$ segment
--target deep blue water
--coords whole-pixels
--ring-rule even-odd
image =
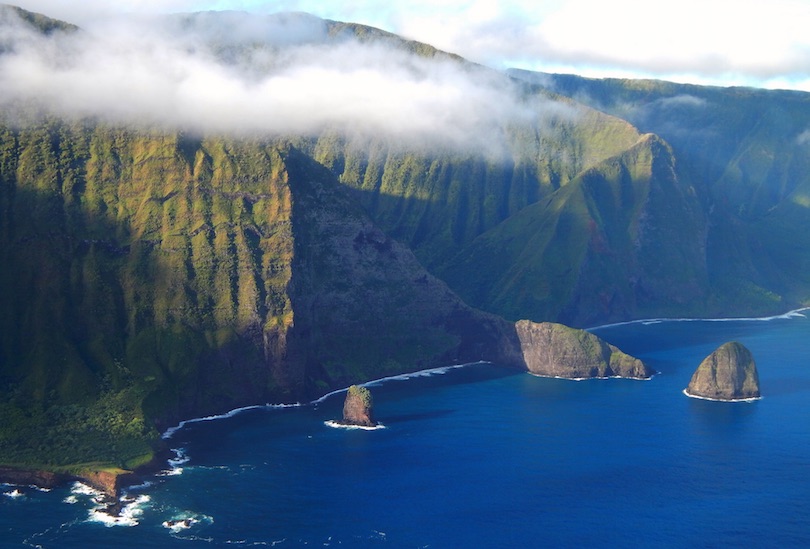
[[[189,457],[180,474],[153,478],[150,486],[131,492],[141,501],[132,507],[134,526],[109,526],[91,518],[92,500],[70,486],[46,493],[22,487],[22,496],[12,497],[12,487],[0,489],[0,544],[5,547],[34,546],[53,548],[118,547],[301,546],[392,547],[510,547],[577,546],[629,547],[810,546],[810,319],[796,317],[754,321],[640,323],[597,329],[597,334],[647,361],[661,373],[649,381],[613,380],[571,381],[541,378],[488,365],[470,366],[427,377],[390,381],[373,386],[377,415],[387,428],[375,431],[334,429],[323,422],[340,417],[343,395],[335,395],[312,407],[249,410],[228,418],[188,424],[169,440]],[[719,403],[687,398],[682,392],[700,361],[716,347],[729,340],[742,341],[756,358],[764,399],[751,403]],[[193,518],[188,528],[167,529],[164,521]]]

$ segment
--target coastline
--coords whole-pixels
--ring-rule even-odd
[[[166,448],[157,452],[149,462],[131,471],[122,469],[112,472],[112,467],[94,470],[88,469],[87,474],[71,474],[42,469],[20,467],[0,466],[0,484],[19,487],[29,486],[48,490],[77,480],[105,494],[110,509],[114,513],[120,505],[119,501],[122,491],[131,486],[139,484],[143,477],[160,471],[173,455],[171,449]],[[307,403],[287,403],[251,405],[236,408],[224,413],[183,420],[175,426],[167,428],[161,435],[160,440],[169,440],[177,432],[187,425],[195,423],[230,418],[244,411],[263,409],[267,410],[292,408],[317,405],[330,397],[348,390],[348,386],[343,388],[331,391]],[[370,386],[388,381],[444,374],[450,370],[485,363],[477,362],[444,366],[373,379],[357,385]]]
[[[48,490],[75,481],[85,483],[104,493],[112,506],[116,505],[123,490],[140,482],[142,478],[161,470],[171,457],[171,450],[167,448],[156,452],[151,461],[131,471],[111,468],[88,469],[86,473],[67,473],[44,469],[4,466],[0,466],[0,483],[11,486],[32,487]],[[236,408],[225,413],[183,420],[173,427],[167,428],[161,435],[161,440],[169,440],[177,432],[187,425],[199,422],[230,418],[244,411],[260,409],[281,409],[308,406],[316,406],[332,396],[345,392],[349,387],[343,387],[329,392],[307,403],[289,403],[250,405]],[[782,314],[760,317],[696,318],[650,318],[600,325],[584,329],[591,331],[635,324],[650,324],[666,322],[730,322],[741,321],[748,322],[809,317],[803,313],[810,311],[810,307],[801,307]],[[411,378],[443,374],[455,369],[481,364],[486,361],[480,361],[471,363],[448,365],[378,378],[357,385],[372,386],[389,381],[406,380]],[[648,378],[624,378],[620,376],[612,376],[596,378],[569,378],[558,376],[545,376],[526,372],[537,377],[575,381],[584,381],[590,379],[611,379],[615,378],[648,381],[656,374]],[[690,398],[722,402],[755,402],[763,397],[730,400],[714,399],[690,394],[684,388],[683,393]]]
[[[710,318],[651,318],[611,323],[586,328],[582,328],[589,332],[597,330],[629,325],[636,324],[654,324],[666,322],[742,322],[768,321],[801,317],[808,318],[803,312],[810,311],[810,307],[802,307],[800,308],[791,310],[783,314],[759,317],[732,317]]]
[[[168,440],[177,432],[187,425],[202,422],[230,418],[244,411],[265,409],[263,410],[294,408],[308,406],[316,406],[332,396],[346,392],[349,386],[333,390],[307,403],[298,402],[289,404],[281,403],[274,404],[252,405],[236,408],[225,413],[184,420],[173,427],[168,428],[161,436],[161,440]],[[451,370],[486,363],[482,361],[460,364],[438,367],[378,378],[357,384],[364,387],[373,386],[389,381],[397,381],[426,376],[441,375]]]
[[[648,377],[636,377],[620,376],[616,375],[612,376],[590,377],[570,377],[546,375],[529,372],[526,373],[535,377],[549,379],[555,379],[578,382],[593,380],[606,380],[623,379],[635,381],[649,381],[661,372],[656,372]]]
[[[689,393],[687,389],[683,389],[683,394],[690,398],[714,402],[740,403],[741,402],[746,403],[750,403],[762,400],[763,397],[757,397],[734,399],[722,399],[707,397],[702,396]]]

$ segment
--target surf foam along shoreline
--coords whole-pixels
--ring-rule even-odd
[[[116,513],[109,513],[109,502],[104,493],[80,481],[75,481],[71,487],[70,494],[62,502],[69,504],[78,504],[80,499],[88,502],[92,505],[88,510],[86,522],[95,522],[100,523],[108,527],[119,526],[133,527],[139,524],[145,506],[150,503],[151,499],[148,495],[133,496],[126,494],[117,499],[121,505],[120,511]]]
[[[480,361],[478,362],[461,364],[439,367],[385,377],[372,380],[357,385],[365,387],[374,387],[390,381],[403,381],[423,377],[430,377],[436,375],[442,375],[456,369],[483,364],[487,362]],[[349,387],[344,387],[330,392],[309,403],[311,405],[318,405],[333,396],[347,391]]]
[[[720,399],[707,397],[696,395],[689,393],[687,389],[683,389],[683,394],[690,398],[714,402],[721,402],[736,403],[745,402],[749,403],[754,402],[761,400],[764,397],[757,397],[734,399]]]
[[[176,426],[168,428],[160,437],[165,440],[169,439],[177,432],[187,425],[195,423],[219,420],[230,418],[244,411],[260,409],[277,409],[299,407],[303,405],[300,403],[295,403],[291,404],[276,404],[254,405],[247,406],[234,409],[222,414],[200,417],[181,421]]]
[[[382,423],[378,423],[373,426],[357,425],[341,423],[340,421],[332,420],[328,420],[323,423],[332,428],[338,429],[355,430],[362,430],[373,431],[387,428]]]
[[[164,440],[169,439],[188,424],[231,418],[242,412],[253,410],[265,410],[293,408],[307,406],[316,406],[330,397],[348,391],[348,386],[330,392],[308,403],[250,405],[234,409],[226,413],[184,420],[173,427],[168,428],[160,437]],[[359,384],[366,387],[376,386],[389,381],[402,381],[415,378],[444,374],[452,370],[487,363],[483,361],[479,362],[451,365],[422,370],[375,379]]]
[[[592,332],[603,329],[625,326],[635,324],[640,324],[644,325],[655,324],[666,322],[750,322],[763,321],[784,320],[796,318],[807,318],[806,311],[810,311],[810,307],[802,307],[804,308],[795,309],[782,314],[763,317],[737,317],[715,318],[655,318],[643,319],[607,324],[586,328],[586,331]]]
[[[546,375],[530,372],[526,372],[530,375],[534,377],[548,379],[556,379],[568,381],[580,382],[594,380],[612,380],[621,379],[633,381],[651,381],[655,376],[661,373],[656,371],[650,377],[629,377],[614,375],[616,376],[585,377],[569,377]]]

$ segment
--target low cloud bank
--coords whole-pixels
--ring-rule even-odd
[[[524,97],[510,81],[498,73],[440,58],[428,59],[385,44],[329,37],[325,21],[302,14],[259,16],[232,12],[151,18],[112,19],[83,31],[43,35],[7,11],[0,19],[0,102],[6,105],[24,102],[45,106],[50,112],[67,117],[98,117],[109,122],[211,133],[282,135],[313,135],[329,129],[360,137],[383,137],[408,146],[433,146],[491,151],[503,143],[505,127],[537,123],[549,117],[563,116],[571,109],[546,99]]]

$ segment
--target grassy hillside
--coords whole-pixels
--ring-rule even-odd
[[[670,143],[677,159],[679,172],[692,182],[709,216],[707,256],[711,292],[717,296],[712,312],[741,315],[774,312],[810,302],[810,286],[804,259],[808,243],[803,228],[810,224],[810,140],[807,133],[810,126],[810,94],[791,91],[707,87],[660,82],[611,79],[597,80],[568,75],[551,75],[513,71],[513,75],[575,98],[594,107],[626,119],[644,131],[655,132]]]
[[[381,140],[364,141],[347,139],[335,134],[324,135],[304,147],[315,159],[330,169],[342,183],[355,191],[354,195],[379,225],[395,238],[409,245],[428,268],[436,268],[458,249],[521,210],[548,197],[583,171],[631,147],[640,138],[637,130],[626,122],[556,97],[540,94],[547,103],[538,109],[534,122],[502,128],[503,134],[492,139],[504,139],[506,149],[502,155],[483,155],[479,152],[447,152],[403,150],[399,145]],[[527,106],[533,93],[527,89]]]
[[[641,314],[679,314],[693,306],[696,299],[706,300],[705,219],[693,189],[678,178],[670,148],[656,136],[646,135],[628,150],[587,170],[545,200],[528,207],[478,238],[445,263],[440,273],[470,303],[495,307],[509,318],[559,318],[568,323],[585,325],[604,320],[617,320]]]

